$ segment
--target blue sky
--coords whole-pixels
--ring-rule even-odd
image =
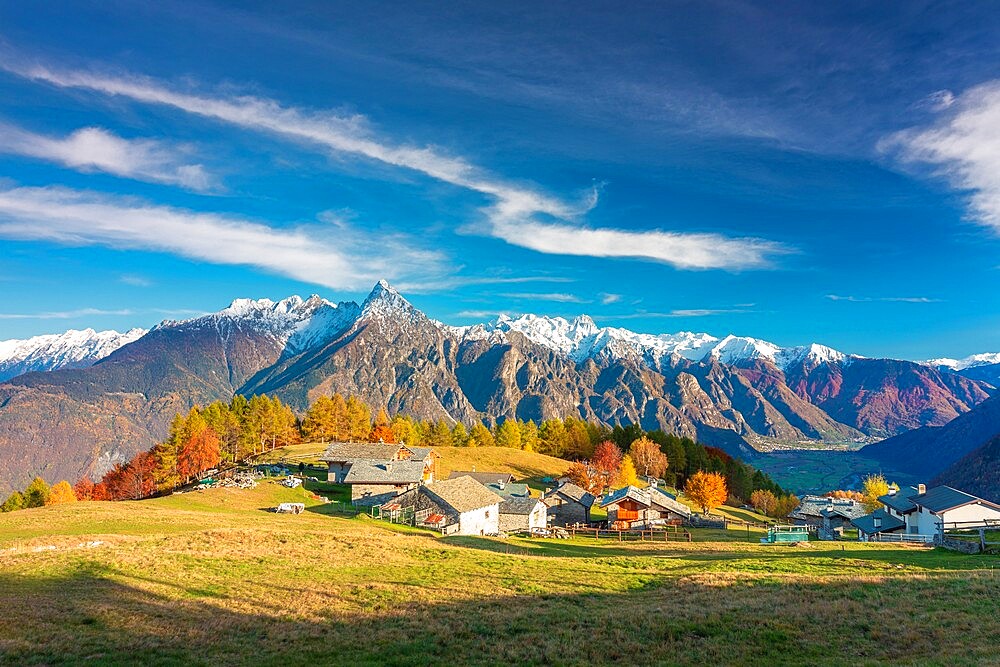
[[[5,3],[0,10],[0,339],[86,327],[119,329],[221,309],[233,298],[318,293],[333,300],[362,299],[376,279],[387,278],[431,316],[456,325],[489,319],[499,313],[590,314],[600,323],[650,332],[699,331],[757,336],[784,345],[818,341],[850,353],[920,359],[1000,350],[1000,74],[1000,16],[989,3],[633,3],[463,3],[320,3],[279,10],[271,3]]]

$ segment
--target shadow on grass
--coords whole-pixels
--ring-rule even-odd
[[[410,591],[371,581],[331,588],[306,602],[279,583],[252,596],[241,595],[240,581],[190,586],[82,562],[66,577],[0,574],[0,606],[17,612],[0,616],[0,664],[244,664],[405,665],[509,663],[587,665],[612,663],[773,665],[905,662],[955,664],[974,664],[995,658],[990,642],[972,642],[956,653],[947,628],[960,627],[971,636],[986,636],[995,631],[995,602],[1000,583],[985,573],[877,581],[839,580],[811,583],[776,580],[649,578],[643,585],[624,592],[506,594],[471,599],[461,594],[437,603],[410,597]]]

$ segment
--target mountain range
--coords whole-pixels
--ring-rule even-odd
[[[162,438],[174,413],[235,394],[271,393],[302,411],[319,395],[336,391],[358,395],[368,403],[430,419],[472,421],[510,418],[539,419],[572,414],[607,423],[636,423],[694,437],[744,456],[770,444],[810,441],[859,444],[926,426],[941,426],[986,400],[995,391],[992,384],[934,364],[846,355],[819,344],[785,348],[755,338],[688,333],[653,335],[597,325],[586,315],[572,320],[528,315],[467,327],[452,327],[430,319],[384,282],[378,283],[363,304],[291,297],[280,301],[239,299],[217,313],[114,336],[81,331],[79,350],[93,350],[43,362],[44,353],[33,356],[37,366],[0,384],[0,488],[22,485],[33,474],[74,480],[84,474],[94,475]],[[103,336],[108,341],[103,349],[87,340]]]

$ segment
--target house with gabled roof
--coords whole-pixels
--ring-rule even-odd
[[[398,460],[375,461],[363,460],[355,462],[349,469],[342,482],[351,486],[352,504],[365,506],[380,505],[401,494],[415,488],[423,482],[425,471],[424,461],[408,460]]]
[[[815,526],[820,529],[826,534],[838,533],[850,525],[853,520],[865,515],[867,511],[863,503],[850,499],[842,499],[826,496],[806,495],[801,500],[799,505],[789,514],[788,518],[793,525],[804,525]]]
[[[608,522],[619,528],[628,529],[660,524],[670,521],[688,521],[691,516],[691,510],[672,495],[654,486],[643,488],[627,486],[611,492],[602,499],[600,506],[608,511]]]
[[[443,534],[476,535],[494,535],[499,532],[500,504],[505,500],[471,477],[465,476],[454,479],[442,480],[418,487],[401,495],[393,501],[404,507],[412,507],[418,524],[440,530]]]
[[[571,482],[564,482],[558,487],[543,494],[542,501],[547,507],[548,522],[555,526],[565,526],[580,523],[589,525],[592,506],[596,500],[595,496],[584,489]]]
[[[499,530],[505,532],[528,531],[547,528],[548,507],[537,497],[513,495],[505,498],[499,507]]]
[[[922,536],[928,540],[940,538],[945,530],[958,525],[1000,520],[1000,505],[947,486],[939,486],[928,489],[925,485],[921,484],[916,487],[907,487],[897,490],[892,488],[889,493],[878,498],[885,507],[852,521],[852,525],[858,528],[862,540],[875,539],[877,535],[884,533],[902,533],[913,536]]]
[[[401,444],[380,442],[336,442],[329,445],[320,459],[328,464],[328,481],[334,483],[351,483],[345,480],[352,466],[360,462],[380,462],[405,460],[422,462],[424,467],[421,481],[428,483],[434,480],[436,472],[437,453],[430,448],[412,447]]]

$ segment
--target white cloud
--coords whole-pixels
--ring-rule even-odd
[[[153,283],[148,279],[142,276],[133,274],[124,274],[118,279],[121,283],[137,287],[150,287]]]
[[[83,308],[74,310],[60,311],[55,311],[35,313],[0,313],[0,320],[31,319],[70,319],[79,317],[98,316],[115,316],[132,315],[133,311],[128,309],[114,310],[109,310],[93,308]]]
[[[150,139],[124,139],[98,127],[82,128],[65,137],[50,137],[5,124],[0,124],[0,152],[16,154],[55,162],[79,171],[100,171],[123,177],[146,181],[176,185],[196,191],[206,191],[218,186],[216,182],[200,164],[186,163],[185,149]]]
[[[760,239],[748,238],[730,238],[717,234],[703,233],[693,234],[659,231],[640,232],[611,229],[586,229],[563,224],[541,223],[523,219],[495,220],[494,227],[496,235],[508,242],[545,253],[581,256],[643,258],[664,262],[681,269],[741,269],[764,268],[771,266],[771,256],[791,252],[780,244]]]
[[[936,303],[942,300],[926,297],[861,297],[846,295],[827,294],[825,298],[835,301],[841,301],[858,303],[867,302],[893,302],[916,303]]]
[[[575,295],[564,293],[507,293],[499,296],[510,298],[526,300],[538,300],[551,301],[565,303],[588,303]]]
[[[413,249],[411,245],[394,238],[379,238],[376,247],[349,229],[341,229],[335,234],[312,228],[280,229],[230,216],[153,205],[137,200],[53,187],[43,188],[0,189],[0,237],[25,240],[43,240],[69,245],[97,245],[120,249],[137,249],[168,252],[189,258],[220,264],[253,266],[296,279],[332,288],[349,289],[365,288],[380,278],[400,278],[409,275],[432,276],[440,270],[441,258],[438,254]]]
[[[603,293],[600,300],[603,305],[608,305],[619,302],[623,296],[619,294]]]
[[[86,89],[147,103],[164,105],[252,130],[269,133],[336,152],[353,154],[393,166],[414,170],[436,179],[489,196],[495,201],[484,209],[488,224],[481,230],[510,244],[550,254],[653,259],[681,269],[728,269],[769,268],[771,257],[789,250],[780,244],[753,238],[731,238],[721,235],[656,230],[645,232],[583,228],[578,219],[597,204],[598,187],[579,203],[569,203],[540,193],[531,188],[506,182],[457,157],[445,155],[431,147],[400,145],[376,136],[363,117],[301,110],[254,96],[221,98],[178,92],[147,78],[103,75],[80,71],[62,71],[38,65],[18,68],[8,64],[7,69],[31,79],[61,87]]]
[[[731,314],[752,312],[745,309],[739,308],[725,308],[723,309],[680,309],[663,312],[640,312],[616,315],[610,315],[604,316],[608,319],[632,319],[655,318],[678,318],[703,317],[724,314]]]
[[[879,142],[879,150],[895,152],[899,160],[905,163],[921,163],[936,166],[938,174],[948,179],[954,187],[970,192],[969,201],[970,215],[979,222],[1000,232],[1000,80],[994,80],[967,90],[956,98],[952,95],[940,96],[936,108],[942,112],[938,121],[926,127],[912,128],[892,135]]]

